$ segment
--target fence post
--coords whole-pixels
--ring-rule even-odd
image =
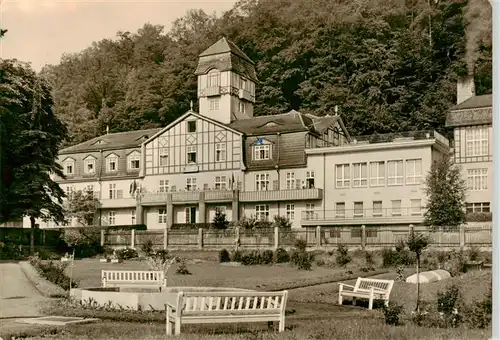
[[[279,245],[279,227],[275,226],[277,227],[274,227],[274,250],[278,249]]]
[[[463,250],[465,246],[465,224],[461,224],[459,228],[460,228],[459,231],[460,249]]]
[[[235,250],[238,250],[240,245],[240,227],[236,227],[235,230]]]
[[[201,249],[203,248],[203,230],[204,229],[200,228],[198,230],[198,248]]]
[[[103,246],[104,246],[105,242],[105,234],[104,229],[101,229],[100,232],[100,245]]]
[[[168,244],[168,230],[166,227],[164,231],[163,249],[166,250],[167,250]]]
[[[365,250],[366,246],[366,227],[367,226],[363,225],[361,227],[361,246],[362,250]]]
[[[318,251],[321,247],[321,226],[317,226],[316,229],[316,247]]]
[[[135,229],[132,229],[131,232],[131,248],[135,248]]]

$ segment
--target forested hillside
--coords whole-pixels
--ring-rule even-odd
[[[446,110],[455,103],[457,75],[475,72],[477,94],[491,93],[491,9],[487,0],[263,0],[242,0],[219,18],[195,9],[175,22],[170,32],[164,32],[163,26],[146,24],[136,32],[118,32],[116,39],[99,41],[80,53],[65,55],[59,65],[45,67],[42,72],[54,85],[55,112],[68,124],[71,137],[70,145],[104,133],[108,125],[111,132],[164,126],[187,111],[191,100],[196,103],[196,78],[193,74],[199,54],[223,35],[234,42],[255,61],[260,82],[257,87],[256,116],[286,112],[291,109],[322,115],[332,112],[336,104],[353,135],[420,129],[436,129],[443,132]]]

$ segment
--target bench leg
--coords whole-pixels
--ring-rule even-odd
[[[181,319],[177,317],[175,319],[175,335],[180,335],[181,331]]]
[[[353,297],[352,300],[352,305],[355,306],[356,306],[356,297]]]
[[[284,332],[285,328],[285,319],[286,318],[282,317],[279,322],[279,327],[278,331],[280,332]]]
[[[172,310],[170,306],[167,306],[166,319],[166,334],[167,336],[171,336],[172,334],[172,324],[170,320],[171,314],[172,314]]]
[[[369,302],[369,310],[372,310],[373,308],[373,298],[370,297]]]
[[[342,305],[343,303],[343,298],[341,294],[339,292],[339,296],[338,301],[339,305]]]
[[[384,305],[387,307],[389,307],[389,300],[384,300]]]

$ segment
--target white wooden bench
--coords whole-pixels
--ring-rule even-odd
[[[364,278],[358,277],[355,286],[348,285],[344,283],[339,283],[339,304],[342,305],[344,297],[352,297],[353,301],[353,304],[355,304],[357,298],[363,298],[369,300],[369,309],[373,309],[373,300],[383,300],[385,305],[388,306],[390,293],[391,293],[394,282],[394,280],[388,280],[368,278]],[[349,287],[349,290],[345,290],[344,287]]]
[[[138,271],[116,270],[101,270],[101,277],[102,287],[157,287],[161,290],[162,287],[166,287],[166,278],[163,271]]]
[[[279,322],[278,332],[283,332],[285,327],[285,311],[288,291],[282,291],[279,292],[179,292],[175,303],[171,302],[166,302],[166,330],[167,336],[172,335],[172,325],[175,329],[175,335],[180,334],[182,324],[239,323],[273,321]]]

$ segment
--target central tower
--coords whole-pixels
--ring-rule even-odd
[[[199,102],[199,113],[222,123],[228,124],[235,120],[241,119],[245,119],[253,117],[253,106],[255,102],[255,85],[258,80],[256,75],[254,62],[232,42],[223,37],[199,55],[199,60],[197,68],[195,72],[198,78],[198,89],[197,93]]]

